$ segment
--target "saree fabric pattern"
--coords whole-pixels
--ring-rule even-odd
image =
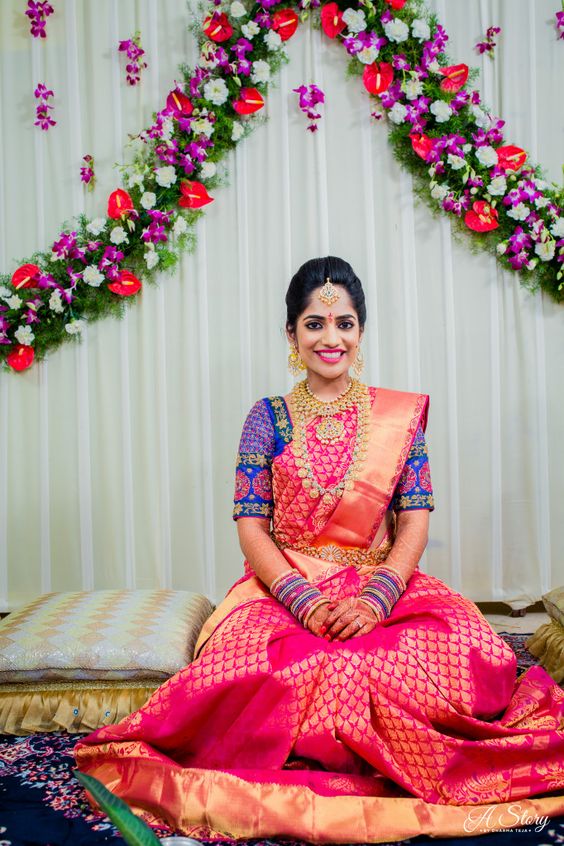
[[[476,833],[482,819],[492,831],[564,813],[564,694],[542,667],[532,667],[516,679],[516,656],[491,627],[475,604],[435,577],[416,569],[388,618],[365,635],[342,642],[325,640],[310,633],[273,597],[245,561],[245,571],[203,627],[196,647],[197,659],[162,685],[142,708],[116,725],[99,729],[76,746],[78,768],[99,778],[150,823],[164,819],[182,833],[209,839],[281,836],[322,843],[381,842],[425,834],[443,837]],[[241,444],[270,474],[273,507],[272,536],[288,562],[333,600],[357,595],[394,543],[394,513],[389,508],[414,447],[423,466],[422,436],[426,424],[428,396],[372,388],[371,434],[366,461],[351,490],[340,496],[311,497],[303,486],[292,449],[290,420],[271,455],[256,450],[256,437]],[[314,421],[309,422],[306,435],[319,483],[330,488],[346,470],[357,419],[353,408],[340,412],[346,436],[336,449],[316,443]],[[273,435],[265,415],[263,434]]]

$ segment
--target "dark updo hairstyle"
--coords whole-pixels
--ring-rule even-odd
[[[343,259],[333,256],[310,259],[302,265],[292,278],[286,294],[287,318],[286,327],[288,331],[294,333],[298,317],[306,309],[314,290],[324,285],[328,277],[334,285],[341,285],[347,290],[357,313],[360,330],[364,328],[366,317],[366,309],[364,292],[360,281],[350,264]]]

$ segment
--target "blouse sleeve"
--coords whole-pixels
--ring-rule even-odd
[[[396,511],[422,509],[434,510],[434,502],[426,442],[422,427],[419,425],[405,465],[397,484],[389,507]]]
[[[243,427],[236,464],[233,519],[237,520],[241,517],[272,517],[274,507],[272,487],[271,465],[275,449],[275,429],[265,401],[264,399],[256,402],[248,414]]]

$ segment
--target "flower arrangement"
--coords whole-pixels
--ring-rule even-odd
[[[470,83],[471,77],[467,64],[450,65],[444,52],[449,36],[420,0],[345,0],[319,5],[318,0],[241,2],[216,0],[205,20],[195,25],[200,53],[195,68],[184,67],[152,124],[132,141],[136,151],[131,164],[121,168],[123,186],[110,193],[105,216],[90,220],[82,216],[45,251],[35,253],[10,276],[0,277],[0,354],[11,368],[21,371],[70,336],[80,335],[86,321],[117,313],[141,291],[141,276],[152,280],[157,269],[168,270],[176,264],[180,251],[195,244],[194,225],[219,182],[218,165],[224,157],[256,124],[272,76],[286,59],[282,45],[295,33],[299,20],[315,15],[328,39],[339,41],[350,57],[350,72],[359,76],[371,100],[372,115],[387,115],[391,145],[399,162],[414,174],[419,194],[437,211],[447,213],[479,246],[494,253],[505,268],[519,272],[526,287],[544,290],[558,301],[563,301],[564,222],[562,189],[548,185],[525,151],[504,139],[503,121],[492,115]]]
[[[93,191],[96,181],[94,167],[94,159],[89,153],[82,158],[85,164],[80,167],[80,178],[89,191]]]
[[[25,14],[29,19],[30,23],[30,34],[35,38],[46,38],[46,20],[55,10],[47,0],[28,0],[27,7]]]
[[[488,53],[489,57],[493,57],[493,53],[497,45],[496,44],[495,37],[501,33],[501,28],[496,26],[490,26],[487,30],[485,40],[477,43],[476,48],[479,54]]]
[[[317,123],[321,118],[321,114],[316,107],[325,102],[325,97],[324,93],[319,87],[314,84],[307,86],[303,84],[292,90],[299,95],[299,108],[306,116],[310,122],[306,128],[313,133],[319,129]]]
[[[125,40],[119,42],[118,51],[125,52],[127,58],[126,71],[126,80],[129,85],[134,86],[140,82],[141,76],[141,71],[147,67],[147,63],[141,60],[145,52],[141,46],[141,39],[140,32],[136,32],[132,38]]]
[[[43,83],[38,83],[34,93],[35,98],[40,100],[36,107],[36,118],[34,125],[39,127],[44,131],[48,131],[50,127],[57,124],[48,113],[53,110],[53,106],[49,103],[49,99],[54,96],[54,92],[46,87]]]

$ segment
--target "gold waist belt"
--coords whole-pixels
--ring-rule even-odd
[[[311,546],[293,546],[279,542],[273,537],[274,541],[280,549],[291,548],[301,553],[332,563],[336,563],[348,566],[353,566],[358,569],[369,567],[374,568],[379,564],[386,560],[392,548],[392,541],[387,539],[376,549],[364,549],[356,547],[343,547],[333,544],[319,547]]]

